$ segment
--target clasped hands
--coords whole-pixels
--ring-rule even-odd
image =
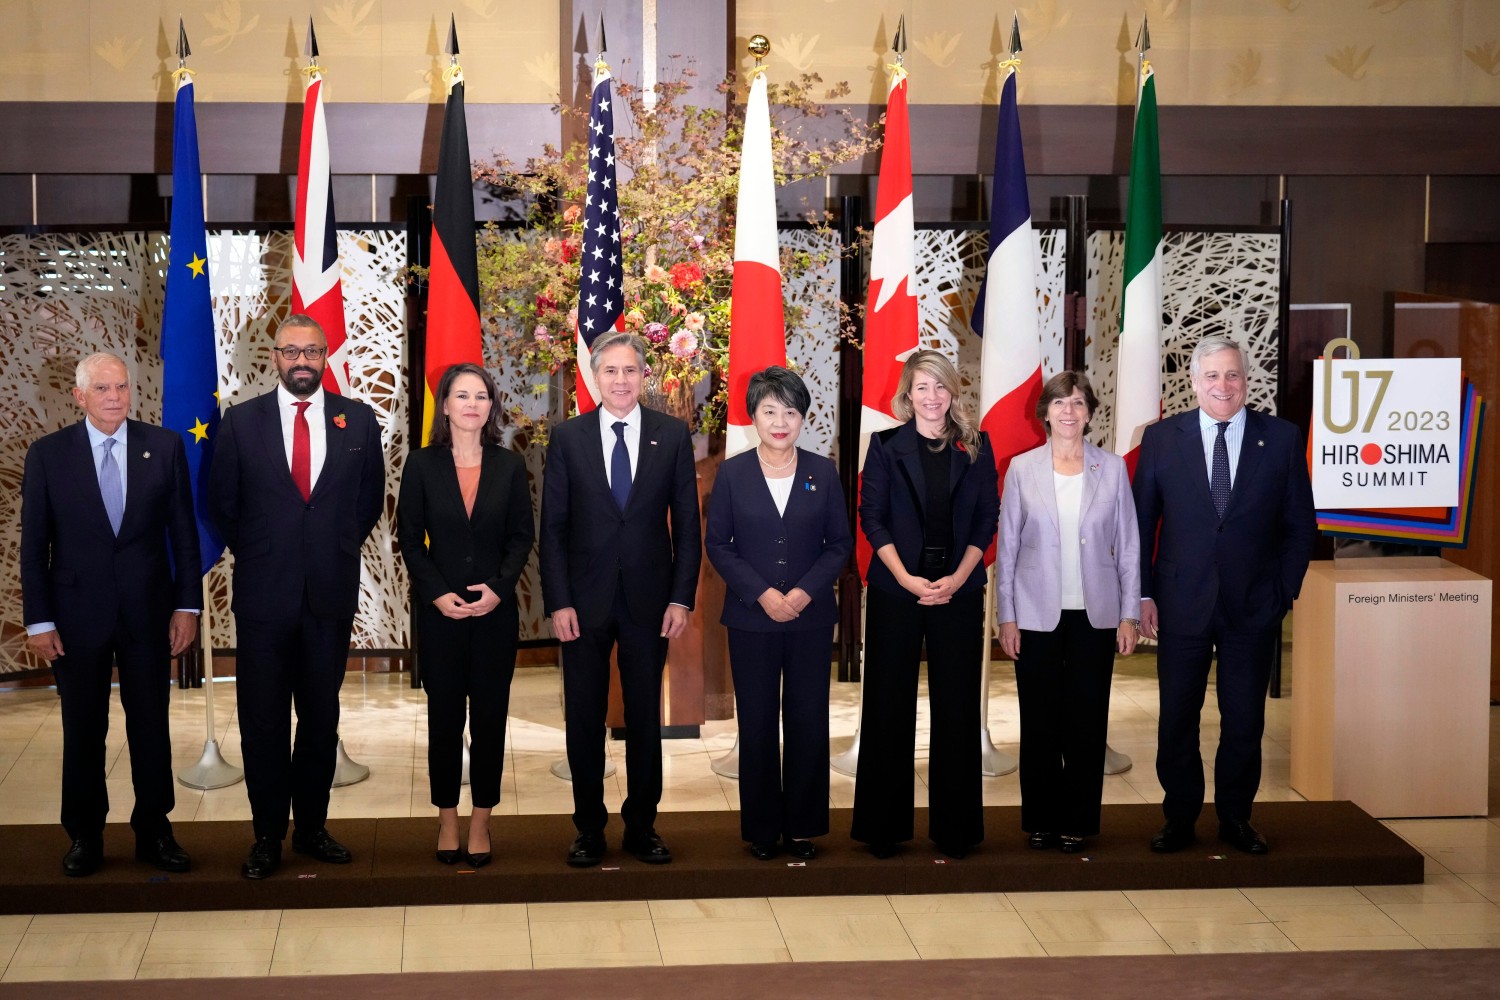
[[[905,574],[898,582],[907,590],[918,598],[917,604],[925,606],[935,606],[949,603],[953,595],[962,585],[967,576],[961,577],[956,574],[952,574],[933,580],[909,574]]]
[[[781,623],[793,621],[799,617],[801,612],[812,602],[810,596],[798,586],[784,594],[771,586],[758,598],[758,602],[772,620]]]
[[[451,619],[459,619],[486,615],[501,603],[501,598],[485,583],[471,584],[467,589],[479,592],[481,596],[475,601],[465,601],[453,592],[445,593],[433,601],[434,606],[445,616]]]

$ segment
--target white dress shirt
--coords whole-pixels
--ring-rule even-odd
[[[1053,479],[1057,509],[1061,555],[1060,578],[1060,607],[1065,610],[1085,610],[1081,563],[1080,525],[1084,474],[1066,475],[1054,471]]]
[[[324,416],[325,394],[321,384],[307,400],[306,416],[310,432],[310,469],[309,488],[315,487],[326,458],[327,448],[326,422]],[[290,469],[292,460],[295,422],[297,410],[294,404],[300,401],[287,390],[284,385],[278,384],[276,391],[286,460]]]
[[[765,480],[779,513],[784,517],[796,476],[789,475],[777,478],[765,476]]]
[[[1231,489],[1234,484],[1243,441],[1246,421],[1246,412],[1243,407],[1228,421],[1229,425],[1224,432],[1229,461]],[[1206,476],[1212,485],[1213,454],[1218,431],[1216,421],[1200,408],[1200,427],[1205,457]]]
[[[615,446],[618,439],[613,425],[623,419],[626,424],[624,435],[633,482],[637,472],[640,447],[642,416],[641,408],[638,403],[624,418],[616,417],[603,407],[599,407],[601,440],[603,451],[603,458],[606,477],[612,487],[612,458]]]

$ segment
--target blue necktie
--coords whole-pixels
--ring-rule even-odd
[[[124,491],[119,466],[112,453],[114,445],[118,442],[113,438],[106,438],[103,443],[104,454],[99,475],[99,484],[103,501],[113,532],[118,535],[123,517],[124,503]]]
[[[1231,491],[1230,466],[1225,433],[1230,423],[1226,421],[1217,423],[1217,435],[1214,446],[1210,486],[1211,498],[1219,517],[1223,518],[1229,502]]]
[[[616,421],[612,426],[617,438],[611,457],[611,491],[619,508],[623,512],[628,502],[632,487],[631,470],[628,450],[624,435],[627,425],[624,421]]]

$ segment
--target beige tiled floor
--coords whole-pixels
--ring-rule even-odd
[[[1426,854],[1426,882],[1419,886],[1173,891],[762,898],[201,913],[0,916],[0,977],[3,981],[280,975],[320,973],[843,960],[1417,948],[1500,947],[1500,823],[1481,819],[1391,821],[1388,825]],[[425,782],[425,700],[399,675],[351,675],[344,689],[343,735],[351,756],[373,767],[370,781],[333,792],[332,816],[431,815]],[[54,691],[0,691],[0,823],[56,823],[60,779],[61,725]],[[548,769],[563,753],[558,674],[550,669],[521,670],[514,685],[502,813],[567,812],[571,793]],[[1105,780],[1105,802],[1159,802],[1154,770],[1156,707],[1153,658],[1146,654],[1119,662],[1111,710],[1111,745],[1137,759],[1136,768]],[[671,741],[666,746],[664,811],[736,808],[737,784],[712,773],[710,762],[734,744],[733,723],[711,723],[698,739]],[[1262,799],[1297,799],[1289,782],[1290,699],[1269,702]],[[172,692],[173,753],[180,768],[196,761],[205,740],[204,691]],[[243,785],[203,792],[179,788],[174,819],[249,819]],[[1000,664],[992,688],[989,725],[995,744],[1013,754],[1019,737],[1013,674]],[[116,818],[128,816],[132,796],[117,700],[108,744],[109,788]],[[834,684],[831,722],[835,753],[852,741],[859,704],[856,686]],[[232,682],[216,684],[217,738],[229,760],[240,759]],[[1015,774],[984,781],[987,803],[1019,803]],[[919,803],[926,803],[926,711],[922,711],[914,780]],[[834,773],[830,798],[836,807],[852,804],[852,780]],[[611,809],[619,809],[624,748],[609,747],[621,771],[606,789]],[[1204,745],[1210,757],[1217,736],[1212,694],[1205,710]],[[1018,831],[991,831],[992,838],[1019,837]]]

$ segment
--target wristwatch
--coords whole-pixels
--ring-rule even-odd
[[[1138,631],[1140,630],[1140,620],[1132,618],[1121,618],[1121,624],[1125,624],[1128,623]]]

